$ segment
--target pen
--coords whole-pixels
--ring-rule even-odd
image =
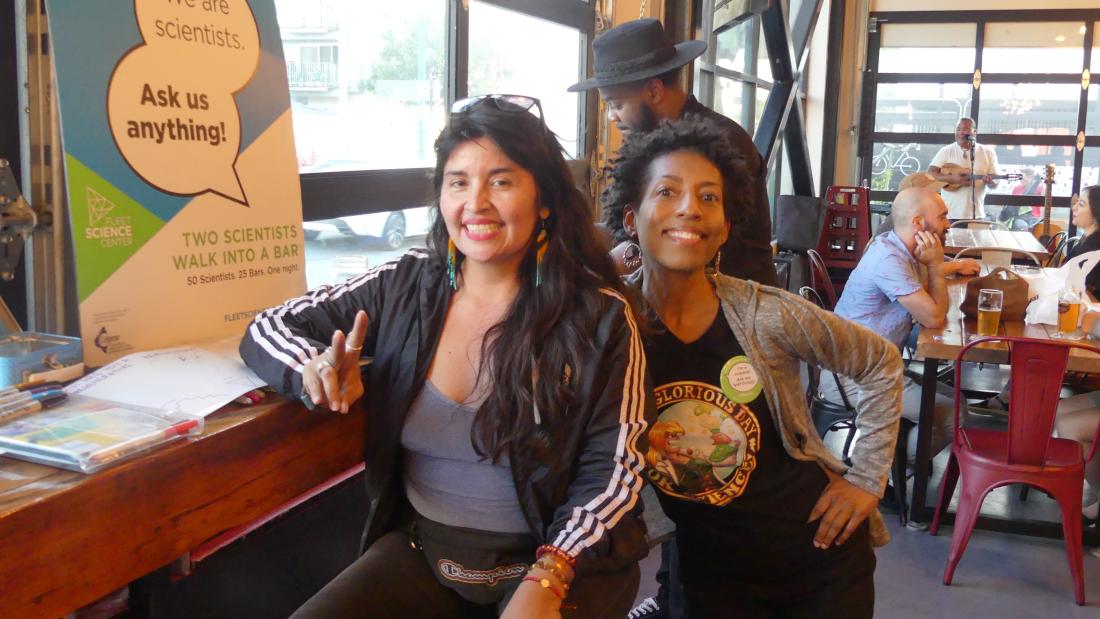
[[[45,381],[47,382],[27,383],[22,383],[4,388],[0,390],[0,398],[10,395],[12,395],[27,391],[46,388],[62,388],[62,384],[55,381]]]
[[[4,413],[6,409],[23,404],[30,401],[39,400],[45,400],[61,396],[63,400],[67,393],[60,389],[47,389],[37,392],[22,392],[0,399],[0,414]]]
[[[40,411],[53,405],[65,399],[64,393],[60,396],[54,396],[53,398],[25,401],[16,406],[0,409],[0,420],[5,421],[9,421],[22,416]]]
[[[20,398],[28,394],[33,394],[45,392],[59,392],[63,391],[62,386],[58,383],[40,383],[42,384],[21,388],[11,388],[0,391],[0,403],[13,399]]]
[[[195,418],[174,424],[163,430],[122,442],[106,450],[95,453],[88,457],[90,461],[99,464],[143,450],[175,437],[184,435],[197,426],[199,422]]]

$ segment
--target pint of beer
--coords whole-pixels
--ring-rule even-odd
[[[1071,339],[1077,339],[1075,337],[1079,323],[1081,302],[1080,295],[1074,290],[1068,289],[1062,291],[1059,296],[1058,305],[1058,336],[1062,338]]]
[[[997,334],[1003,306],[1003,291],[995,289],[981,289],[979,293],[978,304],[977,335],[982,336],[991,336]]]

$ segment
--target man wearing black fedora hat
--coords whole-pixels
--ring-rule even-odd
[[[774,286],[777,280],[771,249],[771,224],[764,163],[749,134],[736,122],[706,107],[680,87],[679,70],[706,51],[706,42],[695,40],[674,44],[656,19],[642,19],[622,24],[607,31],[593,42],[594,76],[567,88],[571,92],[598,89],[608,108],[608,119],[626,133],[652,131],[661,120],[675,121],[688,113],[705,117],[724,130],[729,141],[745,158],[748,170],[754,179],[752,207],[737,215],[727,242],[721,252],[720,272]]]

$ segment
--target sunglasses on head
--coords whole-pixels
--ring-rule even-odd
[[[490,104],[497,110],[514,113],[529,112],[534,108],[541,123],[545,125],[544,116],[539,99],[523,95],[501,94],[487,94],[458,100],[453,103],[450,110],[451,114],[466,114],[479,105]]]

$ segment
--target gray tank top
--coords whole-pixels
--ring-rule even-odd
[[[506,457],[495,465],[479,456],[474,450],[471,439],[471,428],[476,409],[450,400],[429,381],[425,381],[424,386],[410,408],[402,431],[401,442],[404,452],[404,488],[412,506],[421,516],[442,524],[479,530],[507,533],[524,533],[530,531],[520,507],[510,466]]]

